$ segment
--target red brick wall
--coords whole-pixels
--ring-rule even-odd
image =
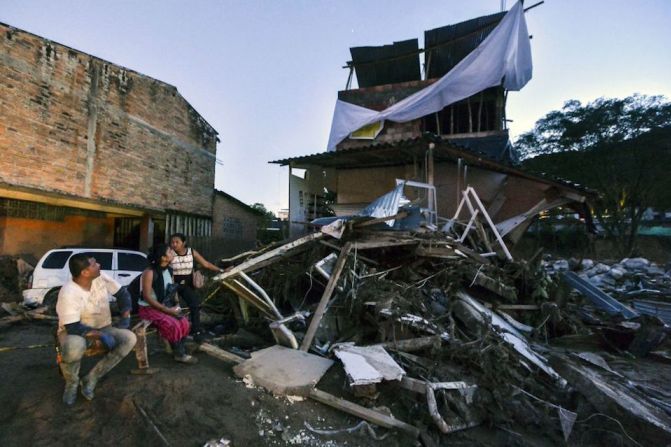
[[[0,181],[15,185],[161,210],[168,209],[210,216],[214,181],[216,133],[181,96],[173,86],[28,33],[0,24],[0,152]]]

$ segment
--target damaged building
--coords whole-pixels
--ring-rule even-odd
[[[4,91],[0,100],[0,146],[3,156],[0,163],[0,251],[5,254],[32,253],[38,257],[48,249],[65,245],[113,246],[144,250],[156,241],[163,241],[166,234],[179,231],[195,237],[213,235],[213,209],[217,132],[172,85],[5,24],[0,24],[0,83]]]
[[[419,49],[417,38],[388,45],[350,48],[352,59],[346,64],[350,71],[346,89],[339,92],[329,144],[329,151],[312,155],[287,158],[270,162],[289,167],[289,199],[291,234],[295,236],[307,230],[307,222],[334,213],[338,216],[357,214],[368,204],[394,188],[399,180],[423,183],[435,188],[435,209],[429,210],[440,218],[452,218],[457,211],[465,188],[470,185],[480,198],[497,227],[513,242],[518,239],[538,213],[559,206],[570,206],[587,216],[585,204],[590,194],[583,189],[562,181],[532,175],[515,168],[516,156],[506,124],[506,102],[509,90],[501,78],[494,78],[496,85],[483,88],[461,88],[462,80],[454,77],[454,72],[466,79],[480,75],[475,70],[481,62],[473,59],[473,50],[487,39],[506,13],[498,13],[427,31],[424,35],[425,49]],[[409,199],[431,208],[426,187],[405,191]],[[435,104],[441,96],[449,97],[445,106]],[[358,118],[361,113],[372,115],[367,121]],[[354,74],[359,88],[350,88]],[[423,76],[419,56],[424,53]],[[452,93],[461,89],[462,99]],[[509,88],[518,90],[524,82]],[[436,110],[423,115],[422,110]],[[479,87],[490,85],[484,80]],[[441,87],[445,80],[453,82]]]

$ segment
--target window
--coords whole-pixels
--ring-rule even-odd
[[[118,270],[137,271],[143,271],[147,265],[147,261],[145,257],[136,254],[119,252],[118,255]]]
[[[66,261],[68,260],[72,253],[72,251],[56,251],[49,254],[42,264],[42,268],[47,269],[62,269],[65,265]]]
[[[83,252],[86,256],[95,258],[97,262],[101,265],[101,270],[112,270],[112,264],[113,252],[98,252],[92,251],[90,252]]]

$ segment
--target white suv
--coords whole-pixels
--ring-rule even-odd
[[[24,305],[31,306],[42,304],[50,306],[55,306],[59,290],[71,277],[68,261],[72,255],[79,253],[85,253],[90,257],[94,257],[101,266],[101,271],[118,281],[122,285],[127,285],[141,273],[147,265],[146,255],[142,252],[120,249],[68,248],[49,250],[40,260],[33,271],[31,280],[28,288],[22,292]]]

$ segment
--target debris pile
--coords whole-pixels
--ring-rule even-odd
[[[303,395],[356,415],[381,427],[392,428],[421,439],[424,444],[440,443],[443,436],[462,436],[476,444],[487,429],[508,444],[524,444],[538,437],[553,445],[565,442],[600,444],[604,439],[626,445],[671,442],[671,411],[667,391],[617,371],[609,362],[633,359],[618,343],[605,343],[612,351],[604,352],[604,342],[626,327],[632,339],[624,348],[642,357],[660,346],[669,328],[657,317],[632,309],[611,297],[584,300],[576,293],[567,293],[566,283],[578,289],[584,283],[613,281],[611,291],[627,295],[633,287],[652,289],[649,284],[668,286],[668,274],[641,259],[628,259],[611,266],[582,260],[580,274],[569,271],[569,261],[543,262],[540,252],[528,260],[515,260],[485,212],[470,207],[471,218],[440,223],[431,209],[398,200],[399,188],[370,205],[361,215],[319,222],[322,230],[279,247],[256,253],[215,279],[225,293],[213,294],[215,303],[229,300],[240,324],[250,328],[255,326],[282,346],[342,365],[342,379],[347,381],[346,400],[324,392],[321,372],[307,381]],[[265,370],[258,384],[281,394],[286,387],[271,384],[262,357],[273,358],[273,368],[293,380],[314,361],[308,357],[277,366],[282,353],[272,349],[249,360],[219,354],[218,358],[241,363],[235,371],[253,381],[256,368]],[[605,302],[616,307],[616,312],[605,312]]]

